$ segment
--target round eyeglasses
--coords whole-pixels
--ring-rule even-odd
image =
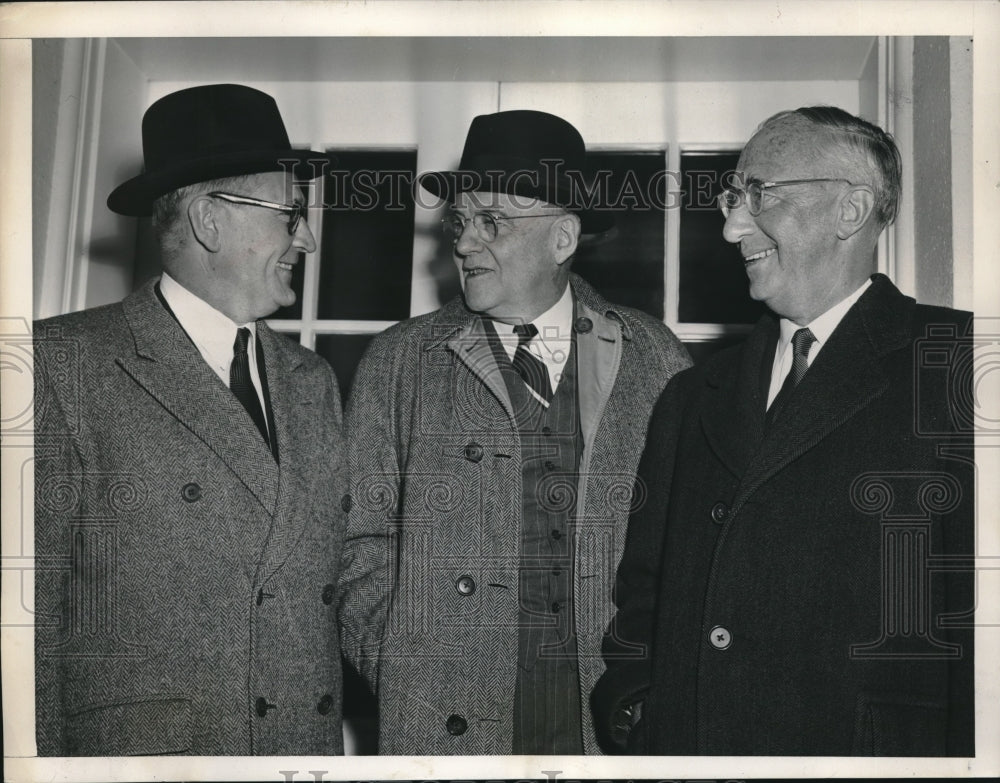
[[[491,242],[497,239],[499,228],[499,223],[505,221],[560,216],[565,212],[556,212],[528,215],[509,216],[492,214],[488,212],[477,212],[472,215],[471,222],[481,240],[485,242]],[[441,219],[442,231],[455,242],[461,237],[469,221],[461,215],[453,213]]]
[[[725,218],[729,217],[730,212],[745,204],[751,216],[757,217],[763,210],[763,198],[766,190],[779,187],[822,182],[842,182],[853,186],[855,184],[848,180],[840,178],[813,178],[778,181],[763,181],[748,179],[744,187],[733,181],[717,198],[717,203]]]
[[[300,203],[284,204],[268,201],[250,197],[222,192],[211,192],[205,195],[239,205],[248,205],[275,210],[288,215],[288,235],[295,235],[297,229],[306,212],[306,206]]]

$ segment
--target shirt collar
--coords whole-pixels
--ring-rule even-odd
[[[210,364],[228,368],[233,355],[233,346],[238,328],[248,328],[252,337],[247,351],[255,350],[256,331],[254,322],[236,324],[227,316],[213,307],[172,278],[168,273],[163,272],[160,281],[160,291],[179,323]]]
[[[538,330],[538,337],[531,343],[542,345],[547,353],[552,353],[556,351],[560,344],[572,337],[573,307],[573,298],[570,286],[567,284],[561,297],[547,310],[531,321]],[[505,345],[509,343],[516,347],[517,343],[517,336],[513,333],[514,325],[494,320],[494,325],[498,334]],[[563,345],[561,353],[566,353]]]
[[[806,325],[816,339],[815,345],[810,355],[814,356],[830,337],[845,315],[867,289],[871,282],[868,278],[857,290]],[[790,343],[793,335],[801,326],[788,319],[780,318],[780,335],[776,353],[779,357]]]

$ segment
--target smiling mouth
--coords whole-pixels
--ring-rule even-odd
[[[776,248],[770,248],[745,257],[744,260],[745,265],[748,266],[773,254],[776,252]]]
[[[491,272],[492,270],[485,268],[477,267],[464,269],[463,267],[463,272],[466,278],[474,277]]]
[[[275,264],[279,269],[291,272],[293,271],[295,264],[292,262],[279,261]]]

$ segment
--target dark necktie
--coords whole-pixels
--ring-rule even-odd
[[[548,371],[543,361],[537,357],[528,350],[528,344],[538,333],[537,329],[533,324],[519,325],[514,325],[514,332],[518,337],[518,345],[512,361],[512,366],[528,387],[536,399],[546,407],[550,404],[553,394]]]
[[[238,329],[233,348],[234,354],[230,369],[230,388],[251,417],[266,442],[270,445],[265,417],[256,390],[253,385],[251,376],[248,353],[248,343],[250,336],[250,331],[246,327]]]
[[[793,357],[792,366],[784,381],[782,386],[768,410],[765,417],[766,424],[770,426],[777,416],[781,408],[785,405],[793,390],[802,379],[808,368],[808,355],[811,345],[817,340],[808,328],[800,328],[792,336]]]

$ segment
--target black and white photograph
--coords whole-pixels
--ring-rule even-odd
[[[986,777],[1000,774],[1000,516],[995,489],[1000,431],[1000,91],[997,87],[1000,6],[992,2],[598,2],[594,0],[376,0],[372,2],[11,3],[0,6],[0,263],[4,780],[749,779],[792,777]]]

